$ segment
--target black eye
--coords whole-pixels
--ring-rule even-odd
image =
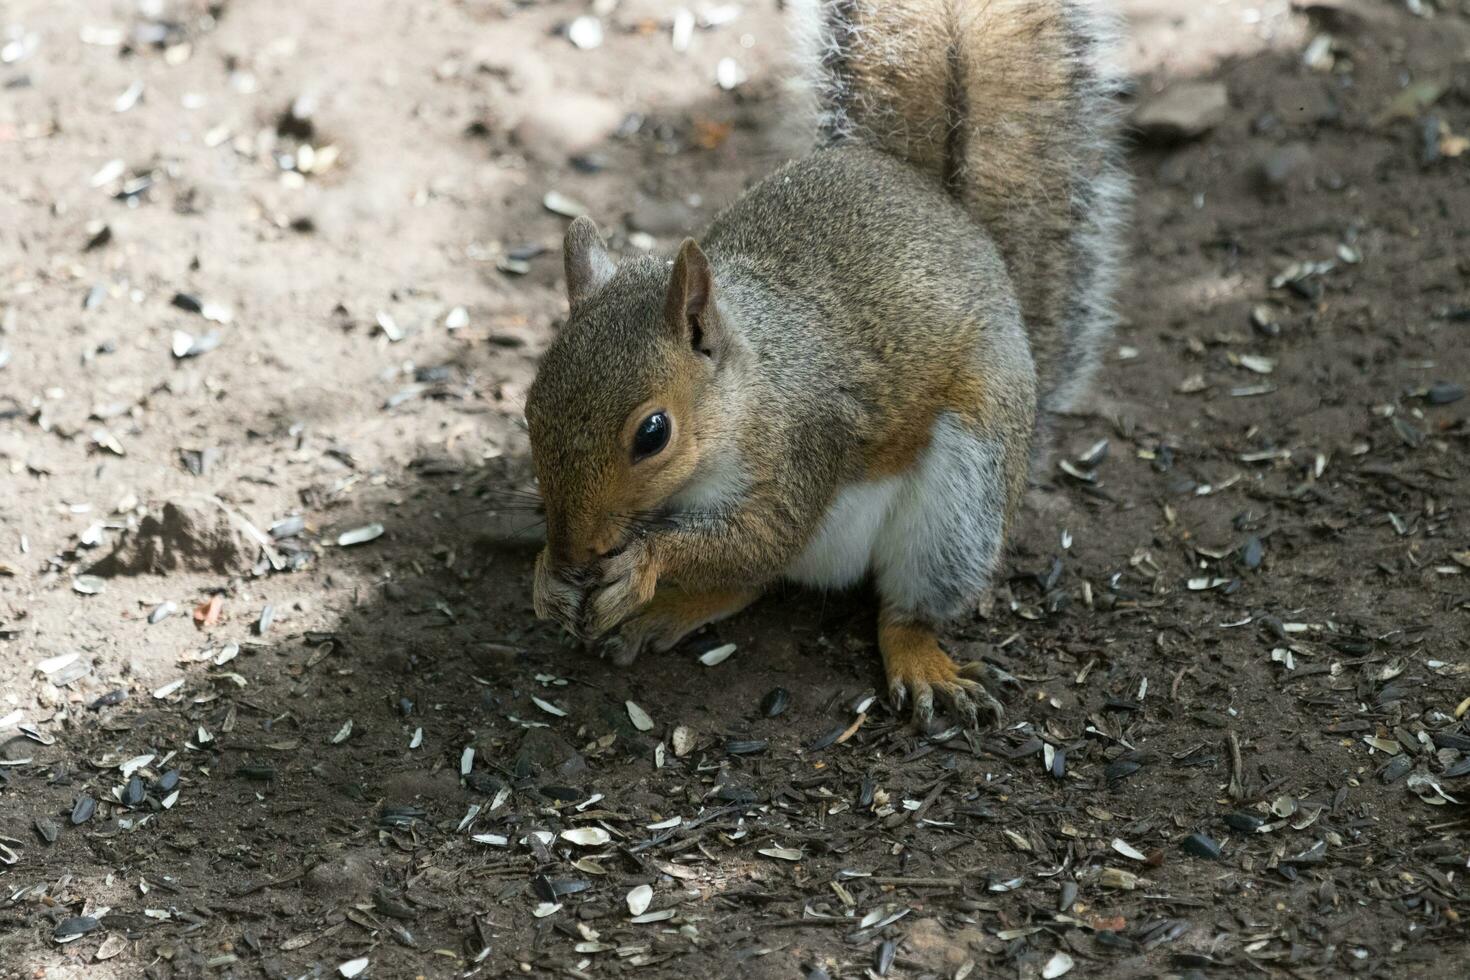
[[[646,418],[639,426],[634,435],[632,442],[633,459],[637,461],[654,455],[661,451],[668,443],[672,427],[670,418],[663,412],[655,412]]]

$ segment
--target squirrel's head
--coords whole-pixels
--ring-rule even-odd
[[[693,476],[712,433],[719,425],[717,400],[707,397],[715,381],[724,347],[710,263],[693,239],[685,239],[672,264],[646,256],[615,265],[590,218],[575,219],[565,237],[564,256],[571,317],[542,360],[525,404],[532,454],[547,517],[547,559],[557,569],[571,574],[620,549],[642,527],[646,527]]]

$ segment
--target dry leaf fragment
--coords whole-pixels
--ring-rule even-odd
[[[704,150],[715,150],[726,141],[733,131],[733,123],[699,119],[695,119],[693,125],[692,143]]]
[[[220,622],[224,597],[216,593],[204,602],[196,606],[193,611],[193,618],[198,628],[211,628]]]

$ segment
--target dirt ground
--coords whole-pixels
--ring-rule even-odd
[[[990,609],[950,639],[1012,675],[1000,731],[920,733],[863,694],[882,687],[868,598],[777,594],[676,651],[617,671],[532,617],[522,401],[538,355],[564,316],[554,192],[587,207],[621,250],[670,246],[784,156],[785,16],[773,0],[717,4],[597,3],[598,45],[583,3],[473,0],[63,4],[0,2],[0,974],[6,977],[425,976],[861,977],[1464,976],[1469,941],[1470,523],[1470,149],[1470,8],[1457,0],[1310,4],[1129,0],[1137,104],[1190,80],[1224,84],[1229,106],[1203,135],[1172,144],[1141,133],[1132,156],[1139,194],[1123,320],[1090,412],[1069,420],[1020,532]],[[711,667],[699,657],[729,642],[736,652]]]

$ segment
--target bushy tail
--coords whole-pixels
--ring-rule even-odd
[[[1111,300],[1128,197],[1117,134],[1117,98],[1124,80],[1113,62],[1116,25],[1099,0],[795,0],[799,37],[820,138],[825,144],[856,140],[899,156],[943,183],[996,241],[1013,279],[1037,361],[1046,411],[1066,411],[1083,392],[1114,323]]]

